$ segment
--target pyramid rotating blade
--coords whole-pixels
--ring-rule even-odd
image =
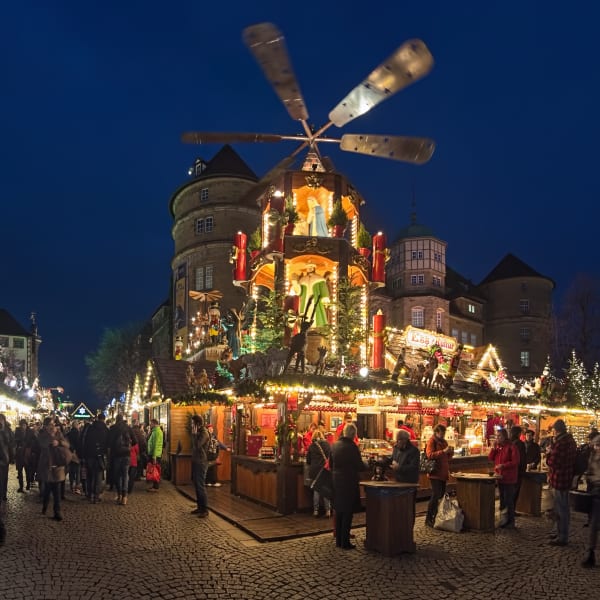
[[[181,135],[181,141],[185,143],[198,144],[218,143],[223,144],[254,142],[278,142],[282,140],[282,136],[273,134],[252,133],[230,132],[186,132]]]
[[[423,164],[429,161],[435,149],[435,144],[432,140],[425,138],[358,134],[360,135],[347,134],[341,137],[340,147],[342,150],[417,164]]]
[[[329,114],[329,118],[337,127],[341,127],[356,118],[364,114],[381,102],[426,75],[431,69],[433,65],[433,58],[426,45],[420,40],[416,39],[407,41],[401,46],[385,61],[379,66],[359,85],[350,92]]]
[[[245,28],[243,32],[243,41],[252,53],[262,69],[267,79],[286,108],[293,120],[307,121],[308,115],[305,104],[288,56],[284,37],[277,27],[271,23],[262,23]]]

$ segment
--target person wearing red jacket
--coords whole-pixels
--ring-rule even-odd
[[[499,478],[498,483],[500,500],[501,518],[498,527],[515,529],[515,501],[518,478],[518,473],[520,461],[520,454],[518,448],[509,440],[507,431],[504,429],[499,429],[496,435],[496,440],[494,445],[488,456],[489,460],[494,463],[494,469]]]
[[[428,474],[432,491],[428,506],[425,525],[429,527],[433,527],[437,513],[440,499],[444,497],[449,476],[449,461],[453,454],[453,448],[449,446],[445,439],[446,427],[439,423],[434,430],[434,434],[428,441],[426,447],[426,458],[436,461],[436,465],[433,471]]]

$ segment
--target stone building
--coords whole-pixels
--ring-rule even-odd
[[[171,262],[173,287],[173,336],[186,349],[189,341],[191,320],[199,312],[205,313],[212,301],[208,295],[205,300],[190,298],[190,291],[203,293],[218,292],[222,295],[218,300],[220,313],[230,308],[239,308],[245,297],[244,291],[233,284],[232,269],[230,257],[234,236],[240,230],[251,233],[258,225],[260,220],[260,209],[255,191],[258,178],[233,149],[226,144],[208,163],[198,159],[190,172],[191,179],[174,192],[170,200],[169,207],[173,218],[172,235],[174,242],[174,254]]]
[[[38,334],[35,312],[31,314],[31,331],[27,331],[7,310],[0,308],[0,380],[10,387],[17,389],[32,387],[34,381],[39,375],[38,363],[39,359],[39,347],[42,341]]]
[[[413,212],[410,225],[401,231],[389,249],[389,258],[386,268],[386,287],[375,292],[371,299],[371,315],[381,308],[389,326],[402,329],[410,325],[456,338],[461,343],[476,347],[492,343],[496,348],[511,376],[528,378],[541,374],[551,349],[551,328],[553,280],[538,273],[518,258],[509,253],[478,286],[447,266],[446,242],[435,236],[429,228],[418,223]]]

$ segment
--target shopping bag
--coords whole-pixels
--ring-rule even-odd
[[[146,482],[160,482],[161,473],[161,469],[160,464],[156,463],[149,462],[146,466]]]
[[[452,498],[447,493],[439,502],[437,514],[434,523],[434,528],[457,533],[461,531],[464,523],[464,514],[456,498]]]
[[[331,471],[323,467],[319,472],[313,481],[310,485],[310,488],[316,491],[325,498],[332,499],[333,497],[333,480]]]

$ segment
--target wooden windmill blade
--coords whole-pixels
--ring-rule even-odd
[[[341,137],[340,146],[342,150],[380,157],[417,164],[423,164],[429,161],[435,149],[435,143],[427,138],[362,134],[347,134]]]
[[[405,42],[387,59],[375,69],[371,73],[367,78],[352,90],[329,114],[330,121],[338,127],[342,127],[354,119],[364,114],[383,101],[426,75],[433,66],[433,58],[426,45],[420,40],[416,39]]]
[[[277,27],[271,23],[260,23],[246,28],[243,32],[243,41],[252,53],[262,69],[267,79],[286,108],[293,120],[307,121],[308,114],[301,91],[289,59],[284,37]]]
[[[251,143],[258,142],[269,143],[278,142],[285,138],[284,136],[273,134],[254,133],[232,132],[186,132],[181,135],[181,141],[185,143],[199,144],[220,143],[228,144],[235,143]]]

